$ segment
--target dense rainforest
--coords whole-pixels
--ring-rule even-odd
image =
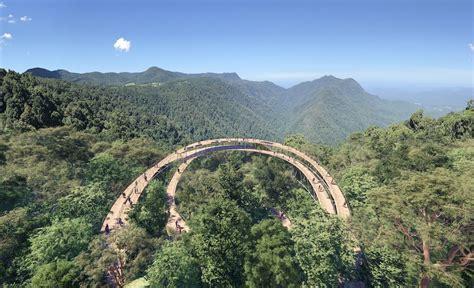
[[[201,115],[188,114],[196,110],[183,110],[190,120],[178,121],[171,114],[181,106],[176,101],[190,101],[182,108],[193,105],[194,98],[182,98],[189,93],[207,98],[206,89],[232,89],[215,79],[201,78],[181,80],[160,86],[165,95],[155,107],[148,87],[99,87],[48,79],[2,70],[0,75],[0,283],[5,287],[105,287],[145,279],[153,287],[332,287],[362,283],[370,287],[468,287],[473,285],[474,149],[474,102],[470,102],[465,110],[435,120],[417,112],[403,122],[384,128],[373,127],[353,134],[335,147],[315,144],[302,134],[286,135],[284,142],[317,158],[333,174],[349,202],[353,215],[347,222],[325,213],[307,190],[308,184],[292,167],[281,160],[237,152],[220,152],[194,161],[185,173],[177,191],[177,207],[192,229],[189,233],[169,236],[164,228],[168,215],[165,188],[175,167],[161,174],[147,186],[144,196],[131,213],[128,227],[110,235],[108,242],[99,232],[101,224],[113,201],[130,182],[156,161],[171,151],[194,140],[231,135],[271,138],[264,125],[246,126],[255,113],[240,116],[226,98],[210,103],[214,114],[223,115],[223,123],[208,121],[210,112],[201,107]],[[274,215],[276,211],[284,211],[293,224],[289,230]],[[123,261],[119,271],[108,271],[119,260]],[[240,135],[247,129],[253,129],[250,135]],[[234,122],[224,120],[235,116]],[[138,92],[141,97],[129,96]],[[355,253],[356,246],[363,252]]]

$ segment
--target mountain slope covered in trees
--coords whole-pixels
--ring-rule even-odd
[[[209,122],[207,126],[217,126],[211,131],[199,131],[197,138],[212,135],[234,135],[245,131],[251,135],[261,135],[275,139],[281,139],[288,133],[300,132],[313,142],[328,144],[336,144],[353,132],[363,130],[370,126],[386,126],[406,118],[420,107],[404,102],[383,100],[364,91],[360,85],[352,79],[339,79],[332,76],[326,76],[316,80],[302,83],[286,90],[268,81],[259,82],[243,80],[235,73],[214,73],[188,74],[166,71],[155,66],[143,72],[135,73],[73,73],[63,70],[50,71],[45,69],[36,68],[26,71],[36,76],[64,80],[84,84],[114,87],[119,91],[126,93],[128,98],[136,100],[135,105],[141,106],[145,101],[147,109],[162,112],[166,110],[164,114],[178,122],[184,123],[188,127]],[[185,118],[196,117],[196,123],[192,124]],[[238,123],[237,127],[232,127],[231,123]]]
[[[110,286],[146,276],[152,286],[210,287],[259,287],[267,285],[279,287],[335,287],[360,281],[371,287],[412,287],[423,283],[439,287],[472,287],[472,225],[473,221],[474,105],[471,101],[466,110],[433,120],[417,112],[404,122],[385,128],[372,128],[353,134],[339,146],[323,146],[307,142],[301,134],[287,137],[285,142],[319,159],[336,179],[348,199],[353,215],[349,222],[325,214],[306,191],[289,164],[262,156],[223,152],[194,161],[186,172],[177,192],[178,207],[193,230],[171,242],[165,231],[167,201],[164,187],[174,171],[172,167],[152,182],[130,216],[130,226],[106,237],[97,233],[113,201],[130,182],[156,161],[190,140],[192,135],[173,120],[143,107],[135,115],[136,103],[122,89],[87,87],[56,80],[37,79],[31,76],[2,71],[0,81],[4,104],[0,112],[2,128],[0,135],[0,269],[0,284],[15,287],[69,287]],[[284,211],[294,224],[289,231],[271,214],[271,207]],[[117,259],[126,259],[116,280],[105,273],[117,263]],[[361,265],[355,265],[355,246],[362,248]],[[117,248],[106,245],[107,241],[113,241]],[[168,84],[180,85],[182,80]],[[211,79],[192,79],[199,82]]]
[[[290,111],[290,123],[286,128],[286,133],[302,133],[308,139],[314,142],[327,144],[336,143],[345,138],[349,132],[362,131],[370,125],[384,127],[406,118],[419,107],[399,101],[389,101],[381,99],[364,91],[362,87],[353,79],[339,79],[332,76],[326,76],[310,82],[304,82],[289,89],[284,100]]]

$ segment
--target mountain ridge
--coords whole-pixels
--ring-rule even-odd
[[[211,72],[199,73],[186,73],[170,71],[154,66],[152,66],[141,72],[101,72],[95,71],[91,72],[79,73],[71,72],[65,69],[49,70],[44,68],[38,67],[31,68],[26,70],[25,73],[29,73],[36,77],[51,78],[85,84],[102,85],[109,86],[124,85],[132,83],[136,84],[161,83],[179,79],[207,77],[212,78],[219,78],[229,80],[241,80],[237,73],[233,72],[227,73],[215,73]]]
[[[97,86],[120,86],[138,106],[146,104],[144,108],[152,113],[162,113],[173,119],[184,127],[194,127],[199,121],[204,127],[213,126],[211,130],[199,131],[199,136],[241,134],[249,129],[261,135],[265,134],[274,135],[281,140],[286,134],[302,133],[311,141],[323,144],[335,144],[349,136],[352,132],[364,130],[370,126],[387,126],[407,118],[420,107],[409,103],[388,101],[366,92],[360,84],[352,78],[341,79],[331,75],[326,75],[318,79],[303,82],[288,88],[281,87],[270,81],[253,81],[240,78],[237,73],[198,73],[190,74],[169,71],[153,66],[142,72],[99,73],[101,72],[75,73],[64,70],[51,71],[43,68],[34,68],[26,71],[34,76],[58,79],[76,83]],[[239,120],[239,125],[233,128],[233,122]],[[194,120],[188,116],[193,115],[198,118]]]

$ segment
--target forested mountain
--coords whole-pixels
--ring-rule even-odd
[[[159,113],[171,114],[166,107],[191,109],[192,102],[207,99],[205,87],[220,93],[219,101],[198,106],[196,110],[228,105],[227,109],[248,110],[247,117],[257,117],[249,107],[258,97],[250,97],[237,88],[217,79],[202,78],[172,81],[159,87],[88,87],[57,80],[39,79],[27,74],[0,71],[1,102],[0,169],[0,285],[8,287],[113,287],[116,282],[106,272],[120,260],[121,278],[126,284],[145,275],[152,287],[336,287],[355,283],[373,287],[414,287],[422,283],[436,287],[472,287],[472,252],[474,136],[474,102],[470,102],[466,110],[434,120],[418,112],[405,121],[387,128],[372,128],[353,134],[338,146],[322,146],[306,141],[302,135],[287,136],[285,143],[306,152],[319,160],[335,178],[347,198],[353,213],[350,222],[328,215],[315,203],[290,165],[279,160],[242,153],[220,153],[194,161],[177,190],[177,205],[192,228],[191,232],[170,239],[165,229],[168,205],[165,188],[175,168],[165,171],[149,184],[140,202],[135,205],[127,227],[111,233],[108,238],[97,232],[113,201],[129,183],[156,161],[197,135],[185,126],[193,123],[192,118],[181,124]],[[272,209],[284,210],[294,226],[288,230],[271,214]],[[232,122],[212,128],[207,115],[196,116],[213,134]],[[146,101],[162,94],[160,105],[153,107]],[[354,247],[361,247],[357,264]],[[196,111],[183,109],[182,116]],[[175,98],[189,103],[182,105]]]
[[[80,130],[109,131],[114,134],[120,134],[123,139],[137,134],[161,140],[164,135],[175,143],[187,139],[186,141],[206,139],[212,137],[248,135],[253,137],[273,139],[277,138],[277,133],[269,123],[255,112],[252,107],[262,108],[257,99],[243,94],[237,89],[220,80],[207,77],[174,81],[158,86],[151,85],[123,87],[106,87],[86,86],[58,80],[32,77],[29,73],[21,74],[3,71],[4,76],[2,80],[3,92],[0,101],[3,114],[0,120],[2,129],[18,129],[24,131],[36,128],[55,127],[65,124],[70,125]]]
[[[383,100],[364,91],[362,87],[353,79],[339,79],[332,76],[326,76],[310,82],[305,82],[288,89],[280,87],[269,81],[258,82],[243,80],[235,73],[214,74],[216,73],[188,74],[166,71],[155,66],[143,72],[137,73],[73,73],[62,70],[51,71],[39,68],[30,69],[26,72],[36,76],[92,85],[114,86],[117,94],[125,93],[128,100],[133,101],[139,106],[146,102],[146,109],[162,113],[187,127],[193,127],[200,130],[195,138],[206,137],[213,135],[235,135],[245,131],[254,135],[260,135],[280,140],[288,133],[300,132],[313,142],[328,144],[338,143],[353,132],[362,130],[372,125],[383,127],[404,119],[420,107],[404,102]],[[196,117],[194,125],[190,123],[190,117]]]
[[[31,68],[25,72],[40,77],[58,79],[77,83],[108,86],[114,86],[138,84],[146,84],[153,83],[158,84],[178,79],[189,78],[202,78],[200,77],[217,78],[231,80],[237,80],[241,78],[235,73],[211,73],[189,74],[167,71],[157,67],[151,67],[145,71],[133,73],[129,72],[115,73],[103,73],[99,72],[81,73],[75,73],[64,70],[56,70],[52,71],[41,68]]]
[[[362,87],[353,79],[339,79],[332,76],[325,76],[319,79],[309,82],[305,82],[288,89],[284,101],[291,111],[289,124],[286,128],[286,133],[302,133],[308,139],[314,142],[327,144],[336,143],[345,138],[351,132],[364,130],[370,125],[384,127],[406,118],[420,107],[403,102],[383,100],[364,91]]]
[[[217,137],[246,135],[271,139],[278,139],[280,134],[273,121],[278,121],[270,106],[257,97],[242,93],[242,91],[227,83],[218,79],[203,77],[169,82],[159,86],[151,86],[153,85],[124,87],[116,91],[117,101],[124,99],[133,102],[136,106],[141,107],[150,113],[156,115],[166,115],[181,127],[189,135],[198,140]]]
[[[174,169],[164,172],[150,184],[130,215],[130,225],[109,236],[120,249],[106,245],[106,240],[98,231],[114,200],[129,183],[157,160],[193,138],[251,131],[256,136],[265,137],[267,122],[259,116],[252,106],[267,107],[261,102],[268,83],[253,88],[251,93],[223,81],[206,77],[171,81],[160,86],[90,87],[57,80],[35,78],[28,74],[0,71],[1,98],[0,125],[0,283],[5,286],[56,287],[112,286],[115,280],[106,275],[117,259],[124,259],[121,279],[127,283],[144,276],[155,287],[263,287],[336,286],[354,283],[375,287],[412,287],[424,282],[439,287],[472,287],[472,275],[473,171],[474,107],[472,100],[465,111],[451,114],[436,120],[417,112],[404,122],[387,128],[372,128],[353,134],[337,147],[322,146],[306,141],[302,135],[287,136],[285,143],[299,149],[320,160],[336,178],[348,201],[353,215],[348,223],[324,213],[303,187],[305,179],[298,179],[290,165],[278,160],[224,152],[193,162],[177,192],[178,207],[193,230],[171,241],[165,230],[168,204],[164,187]],[[284,211],[291,220],[292,228],[288,230],[272,215],[272,208]],[[342,96],[361,90],[351,80]],[[294,100],[295,107],[313,98],[309,96]],[[357,262],[353,250],[356,246],[362,249]],[[236,121],[228,122],[222,111],[229,113]],[[309,83],[301,87],[309,94],[313,85]]]

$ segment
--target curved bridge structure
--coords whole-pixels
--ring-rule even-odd
[[[315,196],[323,209],[331,214],[335,214],[343,218],[350,217],[350,211],[348,207],[344,196],[334,180],[326,170],[313,159],[297,149],[276,142],[247,138],[222,138],[197,142],[180,149],[166,157],[148,169],[140,176],[132,182],[116,200],[103,223],[101,231],[105,231],[106,225],[111,229],[115,229],[127,222],[127,212],[136,204],[149,181],[168,166],[177,161],[183,162],[178,170],[172,178],[167,189],[168,196],[170,196],[170,220],[169,224],[180,219],[174,201],[174,196],[181,174],[193,159],[213,152],[227,150],[236,150],[251,153],[258,153],[281,159],[291,164],[303,174],[311,185]],[[184,223],[182,226],[186,232],[189,228]]]

